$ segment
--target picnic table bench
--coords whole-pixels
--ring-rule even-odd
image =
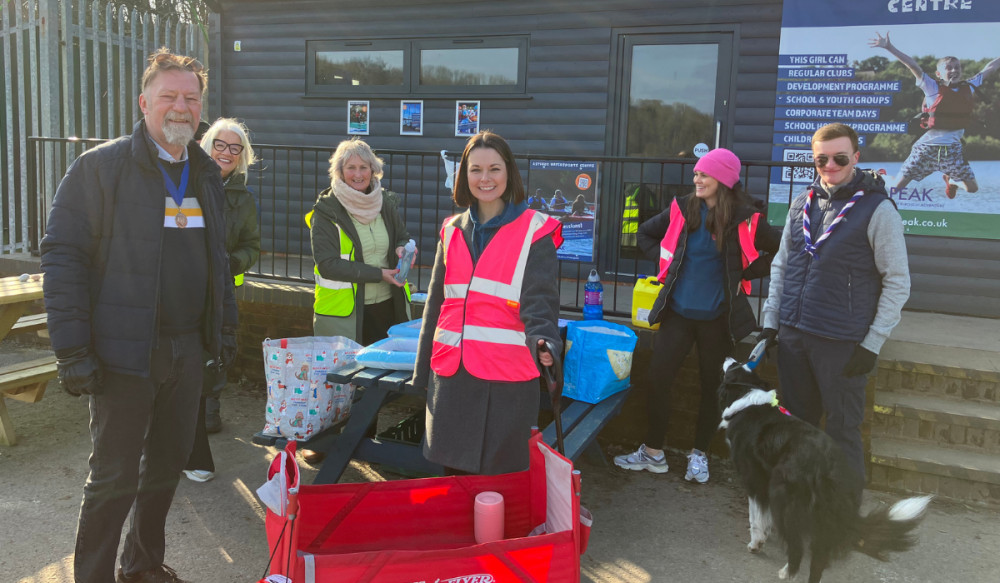
[[[47,382],[57,377],[56,360],[54,354],[40,359],[11,364],[0,368],[0,445],[12,445],[16,443],[16,436],[4,399],[11,398],[31,403],[38,402],[43,397]],[[43,289],[40,277],[23,281],[18,277],[0,278],[0,340],[4,339],[13,331],[39,330],[46,327],[46,318],[42,315],[25,315],[36,301],[43,297]]]
[[[0,445],[14,445],[16,441],[16,435],[5,402],[5,398],[10,398],[30,403],[38,402],[44,395],[47,383],[57,377],[56,358],[52,356],[19,363],[0,368]]]
[[[10,333],[16,333],[39,332],[47,330],[47,314],[43,312],[38,314],[30,314],[21,316],[11,328]]]
[[[318,484],[336,483],[352,459],[382,464],[406,473],[421,475],[443,475],[444,468],[425,459],[419,440],[387,439],[384,434],[369,436],[369,428],[377,419],[378,413],[383,406],[405,394],[426,398],[426,390],[411,385],[412,372],[369,368],[358,365],[327,375],[331,383],[350,383],[356,387],[355,402],[346,422],[324,431],[308,440],[300,443],[300,447],[323,451],[327,454],[314,481]],[[590,447],[596,447],[596,436],[620,410],[629,391],[621,391],[596,404],[585,403],[564,397],[562,401],[562,418],[566,456],[574,460]],[[283,438],[256,434],[253,442],[283,447],[286,442]],[[556,433],[554,422],[543,429],[543,439],[550,445],[555,445]],[[423,425],[413,430],[418,436],[423,434]],[[540,394],[543,403],[548,403],[548,394]]]

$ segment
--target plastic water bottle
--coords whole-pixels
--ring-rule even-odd
[[[404,247],[404,253],[397,265],[398,272],[394,277],[399,283],[403,283],[406,281],[410,267],[416,251],[416,241],[411,238]]]
[[[603,319],[603,286],[596,268],[592,270],[584,287],[584,297],[583,320],[598,320]]]

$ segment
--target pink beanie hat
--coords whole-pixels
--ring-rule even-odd
[[[740,179],[741,165],[740,160],[734,153],[727,149],[721,148],[717,148],[702,156],[696,164],[694,168],[695,172],[702,172],[714,178],[731,189]]]

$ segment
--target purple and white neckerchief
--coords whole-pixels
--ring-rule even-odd
[[[831,234],[835,227],[843,220],[847,213],[864,194],[863,190],[858,190],[844,206],[833,221],[815,243],[812,242],[810,223],[810,211],[812,199],[814,195],[814,190],[810,189],[807,195],[803,213],[803,232],[805,244],[803,253],[809,253],[813,258],[817,257],[817,253],[820,246]]]

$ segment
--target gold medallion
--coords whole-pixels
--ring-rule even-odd
[[[187,226],[188,220],[186,216],[183,212],[179,211],[175,217],[175,224],[180,228],[184,228]]]

